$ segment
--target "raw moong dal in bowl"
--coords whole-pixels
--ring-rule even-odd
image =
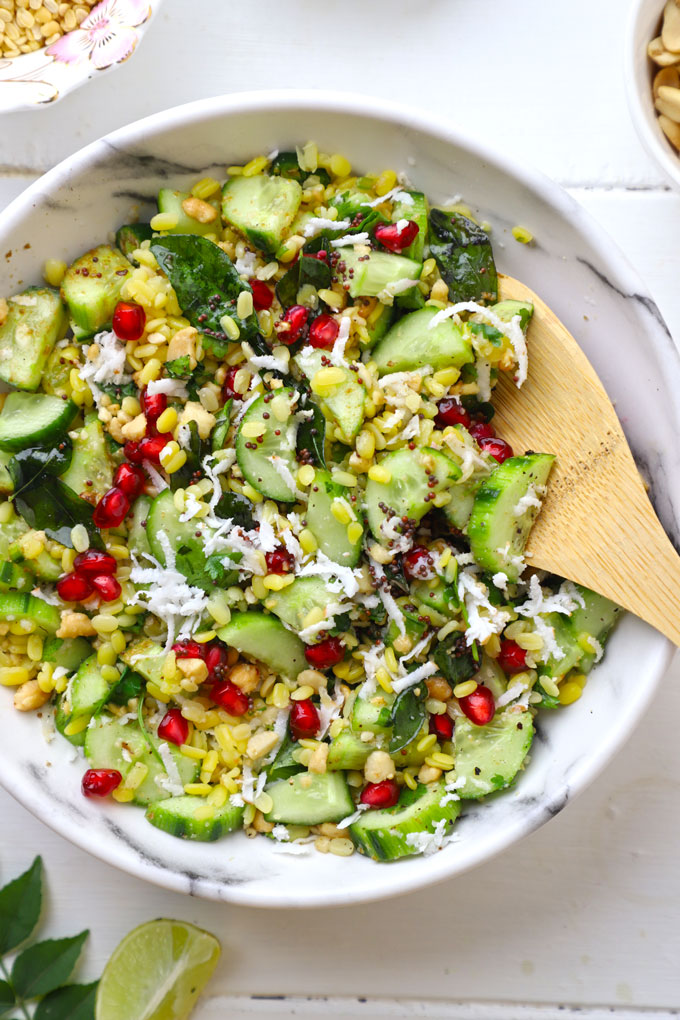
[[[387,166],[402,171],[436,203],[460,194],[480,220],[489,221],[499,269],[526,282],[552,307],[583,346],[612,397],[661,520],[676,542],[680,531],[680,468],[676,441],[680,423],[675,394],[680,391],[680,370],[674,344],[652,300],[611,242],[557,185],[502,158],[489,146],[458,135],[452,127],[419,112],[372,99],[335,93],[251,92],[194,103],[152,116],[94,143],[50,171],[7,209],[0,222],[0,241],[5,255],[2,293],[9,294],[38,281],[47,257],[71,261],[134,216],[153,213],[159,186],[182,188],[208,174],[223,179],[226,166],[312,139],[325,151],[344,153],[359,170],[378,173]],[[148,825],[143,812],[108,800],[92,802],[81,795],[82,762],[74,762],[71,746],[60,738],[46,744],[36,715],[15,712],[10,695],[0,698],[0,782],[42,821],[81,847],[132,874],[182,892],[254,906],[297,907],[354,903],[399,894],[452,876],[490,858],[552,817],[601,770],[637,724],[671,657],[670,643],[644,623],[626,614],[607,644],[606,658],[593,670],[583,698],[562,712],[541,714],[529,765],[515,787],[482,804],[470,806],[456,824],[456,838],[439,852],[381,865],[357,854],[344,858],[312,852],[298,857],[276,851],[271,841],[235,834],[217,843],[198,844],[174,839]],[[510,230],[519,223],[530,228],[536,239],[533,245],[516,244]]]

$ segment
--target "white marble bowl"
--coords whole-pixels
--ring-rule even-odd
[[[664,134],[659,124],[652,92],[652,80],[658,68],[647,55],[648,43],[659,34],[664,6],[664,0],[635,0],[630,11],[627,28],[624,70],[627,97],[630,113],[639,137],[648,153],[656,162],[669,182],[676,188],[680,190],[680,155]]]
[[[101,73],[115,69],[131,56],[149,25],[162,0],[102,0],[87,16],[79,27],[63,36],[54,44],[33,52],[13,58],[0,58],[0,113],[44,107],[53,103]]]
[[[512,165],[488,145],[460,136],[451,125],[380,100],[317,92],[261,92],[217,98],[161,113],[110,135],[60,164],[18,198],[0,218],[0,251],[12,253],[4,261],[3,294],[38,279],[44,257],[71,259],[101,240],[154,197],[160,185],[181,186],[206,172],[222,177],[226,165],[312,138],[325,150],[347,153],[355,167],[370,171],[401,167],[436,202],[460,193],[491,224],[499,268],[527,282],[554,308],[584,347],[611,394],[663,522],[676,535],[680,511],[678,455],[680,372],[676,350],[655,306],[614,245],[560,188],[532,171]],[[458,838],[436,854],[383,865],[356,855],[348,860],[314,853],[303,857],[280,854],[268,840],[235,835],[215,844],[188,844],[161,833],[146,822],[141,809],[85,800],[79,790],[84,763],[73,760],[70,746],[59,738],[45,745],[38,718],[13,711],[10,693],[0,691],[0,780],[21,803],[65,837],[108,862],[141,877],[179,891],[244,904],[282,908],[344,904],[395,895],[452,876],[485,861],[551,818],[596,775],[634,729],[670,659],[669,642],[637,619],[625,617],[608,645],[605,659],[594,671],[581,700],[567,710],[542,715],[529,767],[514,789],[484,804],[469,807],[457,826]],[[516,243],[509,232],[518,223],[533,230],[536,240],[530,247]]]

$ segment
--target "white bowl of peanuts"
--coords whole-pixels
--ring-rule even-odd
[[[641,140],[650,156],[655,160],[673,186],[680,187],[680,0],[640,0],[633,5],[628,30],[628,42],[625,71],[627,94],[631,115]]]
[[[162,0],[72,0],[0,0],[0,113],[39,107],[52,103],[104,71],[111,70],[131,56]]]

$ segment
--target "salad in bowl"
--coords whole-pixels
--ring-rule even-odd
[[[620,610],[610,601],[572,582],[526,568],[523,552],[555,462],[551,451],[514,451],[494,429],[493,389],[502,372],[521,386],[528,372],[533,306],[501,298],[489,231],[458,199],[435,208],[395,170],[360,175],[342,154],[324,154],[312,142],[228,168],[226,182],[203,176],[187,192],[163,187],[151,221],[128,223],[71,263],[46,262],[46,286],[30,288],[0,303],[0,376],[7,384],[0,419],[0,681],[13,688],[17,710],[54,711],[54,727],[82,762],[82,793],[143,808],[150,823],[172,836],[211,842],[239,828],[286,846],[389,861],[442,848],[467,802],[495,796],[519,780],[529,762],[536,712],[564,708],[579,699]]]

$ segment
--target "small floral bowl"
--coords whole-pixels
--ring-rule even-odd
[[[46,47],[14,58],[0,58],[0,113],[40,107],[54,102],[102,72],[113,69],[131,56],[162,0],[102,0],[85,18],[77,28]]]

